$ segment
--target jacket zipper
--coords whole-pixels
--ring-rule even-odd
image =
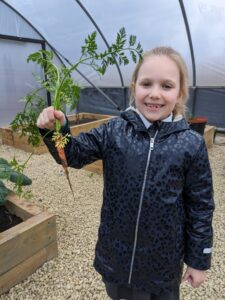
[[[137,241],[139,224],[142,206],[144,194],[144,192],[146,184],[147,175],[150,162],[151,154],[154,148],[154,145],[155,139],[158,133],[158,131],[157,130],[153,138],[150,137],[149,151],[148,154],[146,166],[145,170],[143,183],[141,193],[138,212],[136,223],[135,231],[133,248],[131,261],[130,268],[128,283],[130,286],[132,275],[133,269],[133,265],[135,256]]]

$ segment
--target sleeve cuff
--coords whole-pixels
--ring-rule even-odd
[[[210,269],[211,265],[211,254],[203,254],[202,257],[186,256],[184,257],[184,261],[186,264],[187,265],[193,268],[200,270],[205,270]]]

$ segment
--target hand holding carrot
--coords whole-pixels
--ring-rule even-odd
[[[57,151],[63,167],[74,199],[76,199],[75,198],[71,183],[69,176],[67,159],[66,156],[64,148],[67,142],[69,134],[67,134],[64,136],[58,131],[55,131],[56,130],[56,121],[59,121],[61,125],[65,125],[66,119],[65,115],[62,111],[58,110],[55,110],[53,106],[52,106],[45,108],[40,114],[37,120],[36,124],[39,128],[44,129],[54,130],[53,138],[51,139],[55,142],[55,146]]]
[[[61,125],[65,124],[66,119],[64,114],[63,112],[58,110],[54,110],[53,106],[51,106],[46,108],[40,113],[40,114],[37,120],[37,121],[36,125],[40,128],[43,129],[45,128],[50,130],[54,130],[55,126],[55,121],[58,120],[61,124]]]

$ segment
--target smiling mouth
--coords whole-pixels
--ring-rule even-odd
[[[145,105],[149,108],[154,109],[158,109],[164,106],[164,105],[159,104],[155,104],[145,103]]]

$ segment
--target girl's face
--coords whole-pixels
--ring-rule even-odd
[[[179,94],[180,94],[180,79],[179,70],[176,64],[173,60],[166,56],[150,56],[145,58],[139,70],[136,82],[133,85],[133,90],[135,101],[136,107],[143,116],[151,122],[164,119],[169,116],[178,102],[181,101]]]

